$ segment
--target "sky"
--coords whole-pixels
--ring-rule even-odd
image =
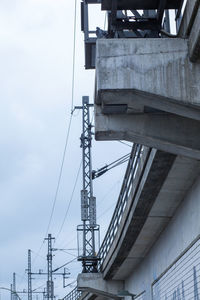
[[[12,281],[12,273],[16,273],[17,291],[27,290],[27,275],[24,271],[27,267],[27,250],[32,249],[32,272],[38,272],[39,268],[46,272],[46,263],[47,245],[43,240],[49,232],[56,238],[53,248],[65,250],[54,251],[53,266],[58,267],[71,260],[76,259],[67,265],[71,274],[65,283],[69,284],[75,281],[78,273],[81,269],[80,263],[76,261],[77,249],[76,226],[81,223],[80,216],[80,208],[81,172],[79,176],[73,197],[72,196],[75,181],[81,160],[80,138],[81,130],[81,113],[77,111],[73,115],[62,175],[53,217],[48,233],[47,229],[57,186],[60,169],[70,116],[72,96],[72,72],[73,50],[74,20],[74,1],[64,0],[0,0],[0,80],[1,84],[0,95],[1,102],[0,117],[0,199],[1,203],[0,218],[0,287],[9,288]],[[101,241],[105,233],[115,205],[125,170],[125,165],[109,172],[94,182],[94,193],[97,198],[97,220],[101,227]],[[81,105],[82,96],[88,95],[93,102],[95,71],[84,70],[84,50],[83,35],[80,30],[80,13],[78,0],[77,7],[74,96],[74,105]],[[93,169],[97,169],[130,152],[131,148],[118,142],[93,142]],[[55,277],[55,295],[60,298],[66,295],[77,283],[74,283],[66,288],[62,289],[62,277]],[[33,290],[41,286],[41,291],[46,285],[46,276],[33,275]],[[0,297],[4,300],[11,299],[8,291],[0,289]],[[103,16],[97,18],[98,26],[105,21]],[[58,234],[67,212],[67,216],[62,231]],[[42,295],[34,295],[33,299],[42,299]],[[20,294],[21,299],[27,299],[27,294]]]
[[[72,98],[74,99],[73,105],[81,105],[82,96],[90,96],[91,104],[93,100],[95,72],[84,69],[84,48],[83,35],[80,30],[80,2],[77,0],[75,52],[74,92],[72,96],[73,43],[74,33],[74,1],[64,0],[0,0],[0,105],[0,199],[1,203],[0,218],[0,300],[10,300],[10,293],[1,287],[9,288],[12,281],[12,273],[16,273],[17,292],[27,288],[27,252],[30,248],[32,252],[32,271],[36,273],[40,270],[46,271],[46,263],[47,245],[44,239],[50,232],[56,239],[53,245],[55,249],[53,259],[53,267],[56,268],[68,262],[70,275],[66,282],[69,286],[63,289],[61,277],[55,277],[55,291],[56,299],[63,298],[76,284],[76,278],[81,269],[80,263],[76,261],[77,253],[77,241],[76,226],[81,224],[80,209],[81,171],[79,174],[76,187],[75,183],[81,161],[80,137],[81,133],[81,111],[75,111],[73,115],[64,164],[54,212],[49,229],[48,226],[56,191],[70,118]],[[122,182],[126,166],[124,165],[110,171],[94,181],[94,194],[97,199],[97,220],[100,225],[100,236],[102,241],[114,209]],[[92,153],[93,169],[95,170],[130,152],[131,148],[118,142],[97,142],[93,140]],[[90,22],[93,27],[104,27],[105,14],[93,7]],[[46,277],[41,275],[33,275],[33,288],[42,291],[46,284]],[[37,299],[35,294],[33,299],[41,300],[43,295],[39,294]],[[27,299],[27,294],[19,294],[22,299]]]

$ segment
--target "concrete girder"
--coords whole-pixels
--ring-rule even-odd
[[[196,120],[200,121],[200,106],[188,104],[181,103],[166,97],[134,89],[127,89],[123,90],[117,89],[114,90],[108,89],[99,91],[98,96],[99,101],[102,105],[102,112],[106,114],[108,112],[111,114],[116,112],[122,110],[126,113],[141,113],[145,112],[145,107],[150,107],[159,110],[182,116]]]
[[[99,96],[102,90],[119,90],[124,91],[137,90],[159,96],[166,97],[180,104],[190,104],[200,106],[200,87],[199,83],[200,75],[200,64],[194,64],[190,62],[188,54],[189,53],[188,40],[179,38],[171,39],[145,39],[142,38],[138,39],[101,39],[97,41],[96,66],[96,81],[95,104],[101,104],[101,100]],[[115,104],[115,100],[113,97],[113,104]]]
[[[118,296],[117,296],[120,290],[123,290],[124,286],[124,282],[123,281],[109,280],[104,280],[103,277],[102,273],[83,273],[78,275],[77,281],[77,285],[78,289],[82,291],[86,291],[92,294],[94,294],[103,297],[110,298],[118,300],[122,298]]]
[[[164,113],[144,113],[127,115],[129,114],[115,115],[103,115],[101,112],[101,108],[96,107],[95,130],[95,134],[96,140],[125,140],[138,143],[147,146],[168,152],[193,158],[200,159],[200,141],[199,137],[200,127],[200,122],[172,114]]]

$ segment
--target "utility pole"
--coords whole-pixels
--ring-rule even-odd
[[[90,114],[89,110],[93,105],[89,103],[89,96],[82,96],[82,106],[75,107],[75,109],[82,109],[82,127],[81,142],[83,165],[83,188],[81,191],[81,216],[82,224],[77,227],[78,236],[78,243],[82,245],[78,245],[79,250],[78,259],[80,261],[82,261],[83,273],[92,272],[97,272],[97,266],[98,258],[96,252],[96,240],[99,240],[99,225],[96,224],[96,199],[93,195],[92,172],[91,150],[92,132],[92,126],[90,120]],[[82,253],[80,253],[80,249],[82,249]],[[79,238],[80,233],[82,238]]]
[[[52,265],[53,256],[52,252],[59,249],[54,249],[52,246],[52,240],[56,239],[54,238],[53,238],[51,234],[48,234],[48,237],[44,239],[47,240],[48,245],[47,260],[47,272],[43,272],[42,270],[39,270],[39,272],[32,272],[31,267],[31,250],[28,250],[28,295],[32,296],[27,300],[32,300],[32,297],[33,293],[39,294],[42,293],[43,295],[43,299],[52,300],[54,299],[54,290],[53,275],[56,276],[61,275],[63,278],[63,287],[65,287],[65,280],[70,273],[66,272],[66,268],[64,268],[64,272],[60,273],[61,272],[55,272],[57,271],[66,264],[54,270],[52,269],[53,263]],[[46,288],[47,289],[42,292],[33,292],[35,291],[32,287],[32,275],[47,275],[47,279]]]
[[[28,253],[28,300],[32,300],[32,280],[31,265],[31,251],[29,248]]]
[[[14,271],[13,275],[13,279],[12,290],[13,297],[12,295],[12,300],[16,300],[17,299],[16,292],[16,275]]]
[[[53,280],[52,263],[52,240],[56,239],[54,238],[52,238],[51,234],[48,234],[48,238],[45,238],[46,241],[47,239],[48,245],[47,263],[47,300],[53,300],[54,298],[54,289]]]

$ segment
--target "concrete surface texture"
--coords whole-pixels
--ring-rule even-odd
[[[169,173],[168,180],[165,185],[168,193],[168,187],[173,184],[173,177],[180,173],[180,179],[178,180],[179,192],[180,196],[175,195],[171,202],[168,207],[163,208],[162,203],[166,201],[167,197],[160,196],[160,200],[154,206],[150,214],[152,218],[155,222],[148,220],[141,233],[141,235],[130,253],[133,257],[135,253],[139,257],[142,253],[142,260],[133,268],[131,264],[131,255],[127,260],[127,264],[118,269],[118,277],[123,277],[123,281],[116,278],[104,281],[103,274],[79,274],[78,279],[78,287],[82,290],[90,293],[87,299],[93,299],[97,296],[99,300],[104,298],[119,299],[118,295],[120,290],[126,290],[131,294],[142,295],[137,299],[148,300],[160,300],[165,299],[162,290],[169,296],[167,299],[174,299],[173,296],[181,287],[185,294],[185,299],[195,299],[195,293],[200,296],[200,290],[195,281],[195,276],[200,275],[196,265],[198,266],[200,257],[200,221],[199,217],[200,211],[200,205],[199,201],[200,195],[200,178],[192,185],[194,174],[195,165],[191,165],[189,159],[177,158],[176,163]],[[167,219],[168,226],[164,225],[165,229],[162,233],[156,234],[155,228],[160,226],[159,214],[163,215],[163,219]],[[154,243],[150,250],[146,253],[141,252],[144,247],[147,240],[150,244]],[[170,277],[167,282],[155,288],[153,287],[161,280],[166,280],[167,276],[170,271]],[[190,164],[190,170],[187,177],[184,178],[184,169]],[[180,200],[185,194],[184,199],[180,206]],[[175,272],[179,272],[178,276],[174,276]],[[155,238],[157,242],[150,241]],[[182,167],[176,170],[178,165]],[[188,186],[192,187],[188,192]],[[182,285],[185,281],[185,287]],[[128,300],[130,297],[124,297]],[[189,186],[187,183],[189,178]],[[189,273],[189,277],[185,276]],[[191,180],[188,176],[191,175]],[[169,218],[171,220],[168,224]]]
[[[200,141],[199,137],[200,127],[200,0],[188,0],[177,38],[149,39],[101,39],[97,40],[96,59],[95,115],[95,135],[97,140],[126,140],[144,145],[149,147],[135,177],[135,182],[115,238],[106,257],[101,266],[101,274],[80,274],[78,278],[78,287],[82,290],[88,292],[87,299],[92,299],[96,297],[100,300],[106,298],[120,299],[118,295],[120,290],[125,290],[132,294],[136,294],[138,300],[159,300],[174,299],[183,300],[200,299],[200,200]]]
[[[97,105],[95,116],[95,136],[97,140],[125,140],[134,142],[168,152],[180,155],[188,156],[192,158],[200,159],[200,141],[199,137],[200,127],[200,122],[189,118],[185,118],[174,114],[160,113],[127,114],[102,114],[101,108]]]
[[[78,275],[77,282],[78,288],[83,291],[85,290],[90,293],[98,296],[119,300],[120,298],[118,295],[119,291],[124,289],[124,282],[122,281],[116,281],[110,280],[107,281],[103,280],[103,275],[100,273],[83,273]]]
[[[146,299],[157,299],[152,297],[151,284],[168,269],[170,265],[186,251],[190,248],[190,244],[194,243],[200,236],[200,221],[199,217],[200,211],[200,204],[199,200],[200,196],[200,179],[198,178],[196,182],[189,192],[166,229],[164,231],[147,256],[134,272],[128,277],[125,283],[125,288],[132,292],[139,293],[145,290],[147,294]],[[190,259],[189,265],[192,267],[194,263]],[[184,299],[195,299],[193,294],[190,297]]]
[[[154,94],[163,96],[185,103],[200,105],[200,87],[199,83],[200,73],[200,65],[191,63],[188,56],[188,40],[179,38],[173,39],[168,38],[164,39],[141,39],[101,39],[97,41],[96,70],[96,104],[100,104],[99,93],[102,90],[122,90],[126,93],[126,89],[134,89]],[[133,94],[133,102],[134,100],[134,92]],[[112,103],[115,103],[114,98]]]

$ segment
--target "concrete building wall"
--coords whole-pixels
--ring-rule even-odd
[[[125,288],[131,293],[138,295],[145,291],[145,293],[142,299],[165,300],[181,300],[200,299],[200,231],[200,179],[199,177],[178,209],[171,221],[152,248],[149,253],[143,261],[125,281]],[[165,284],[165,291],[169,291],[165,296],[160,290]],[[180,270],[179,274],[174,275],[178,265],[182,266]],[[170,277],[173,278],[173,276],[178,280],[177,285],[173,280],[169,280]],[[190,279],[186,281],[185,280],[187,274]],[[168,281],[162,281],[168,277]]]

